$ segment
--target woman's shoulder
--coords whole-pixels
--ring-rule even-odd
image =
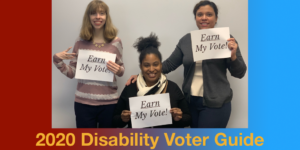
[[[113,42],[121,42],[121,39],[119,37],[115,37],[112,41]]]
[[[127,86],[124,86],[129,88],[136,87],[137,87],[137,82],[133,82],[135,83],[131,83]]]
[[[168,80],[168,88],[175,89],[179,89],[179,86],[174,82],[170,80]]]
[[[167,92],[170,93],[170,96],[176,99],[179,99],[177,98],[181,99],[183,95],[182,91],[181,90],[177,84],[175,82],[168,80]]]
[[[121,95],[133,95],[131,94],[135,92],[135,94],[137,90],[137,86],[135,81],[134,83],[132,83],[129,85],[124,87]]]
[[[180,40],[181,41],[185,41],[189,40],[190,42],[191,38],[191,34],[189,33],[185,34]]]
[[[87,41],[79,37],[78,36],[75,40],[75,44],[76,43],[86,42]]]
[[[115,37],[110,43],[114,45],[118,44],[116,45],[122,45],[122,42],[120,38],[119,37]]]
[[[190,37],[192,35],[190,33],[186,33],[182,38]]]

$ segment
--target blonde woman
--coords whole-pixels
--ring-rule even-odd
[[[53,59],[54,63],[63,74],[70,78],[74,78],[76,69],[78,49],[92,50],[104,52],[113,53],[117,55],[115,62],[109,61],[107,64],[107,68],[120,78],[124,72],[124,65],[122,61],[122,45],[121,41],[117,36],[117,29],[113,26],[109,12],[109,8],[103,1],[97,0],[93,0],[88,5],[85,12],[80,33],[80,39],[76,42],[72,54],[67,52],[73,47],[69,47],[67,50],[54,54]],[[76,124],[77,128],[107,128],[111,126],[114,108],[119,98],[117,91],[117,86],[116,79],[115,76],[113,82],[96,81],[92,80],[78,80],[77,89],[75,93],[75,106]],[[69,66],[62,61],[67,59],[71,59]]]

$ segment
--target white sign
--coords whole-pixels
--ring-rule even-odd
[[[114,73],[107,69],[106,65],[109,60],[115,62],[116,56],[116,54],[111,54],[111,53],[88,50],[85,50],[79,49],[79,53],[78,55],[76,71],[75,78],[78,79],[96,80],[100,81],[104,81],[113,82]]]
[[[142,96],[129,98],[129,103],[131,114],[131,120],[132,128],[140,128],[156,126],[161,125],[172,124],[172,116],[170,112],[170,102],[169,93],[163,93],[165,94],[161,94]]]
[[[231,56],[231,52],[228,48],[227,41],[230,38],[229,27],[224,27],[222,28],[203,29],[201,30],[191,31],[192,46],[194,62],[201,60],[219,58],[227,58]]]

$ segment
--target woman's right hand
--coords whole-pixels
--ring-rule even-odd
[[[123,110],[121,114],[121,118],[123,122],[127,123],[130,119],[131,112],[128,110]]]
[[[55,54],[61,59],[66,60],[74,58],[76,55],[76,53],[68,53],[68,51],[73,47],[69,47],[69,48],[61,52]]]
[[[133,75],[127,80],[126,85],[126,86],[130,85],[132,83],[136,82],[137,78],[137,75]]]

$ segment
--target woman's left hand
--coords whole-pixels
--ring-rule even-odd
[[[182,112],[180,108],[171,108],[170,111],[174,120],[177,121],[181,120],[182,118]]]
[[[107,68],[115,74],[117,75],[120,74],[121,68],[120,70],[120,65],[117,64],[111,61],[108,61],[107,66]]]
[[[238,45],[235,41],[235,39],[234,38],[230,38],[226,41],[228,41],[228,47],[231,51],[231,60],[234,61],[237,57],[236,56],[236,52]]]

